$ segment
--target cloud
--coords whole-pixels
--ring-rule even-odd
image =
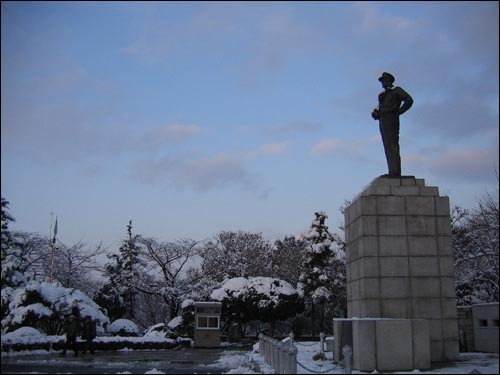
[[[489,105],[487,99],[485,102],[484,90],[474,85],[469,85],[466,87],[459,87],[455,90],[451,90],[447,92],[448,97],[441,101],[435,103],[428,101],[415,106],[408,114],[409,118],[415,120],[417,124],[414,130],[424,134],[427,137],[433,138],[437,136],[449,139],[467,139],[474,135],[480,135],[489,134],[493,131],[498,128],[498,116]]]
[[[248,69],[255,74],[272,73],[279,71],[285,68],[291,55],[298,52],[304,52],[309,48],[317,44],[313,30],[305,23],[301,22],[292,9],[285,9],[267,12],[257,19],[255,34],[256,38],[255,48],[252,52],[252,56],[248,63]]]
[[[246,190],[257,190],[257,185],[250,175],[248,168],[243,159],[229,154],[218,154],[206,158],[192,159],[186,156],[169,156],[161,158],[158,160],[141,160],[133,162],[130,168],[130,175],[135,180],[147,184],[155,184],[167,182],[167,185],[180,189],[188,188],[201,192],[233,186],[238,186]]]
[[[264,198],[268,196],[270,189],[264,187],[250,171],[250,163],[257,158],[275,156],[283,154],[287,148],[287,143],[279,143],[265,144],[254,149],[245,151],[218,153],[204,158],[194,158],[188,153],[168,156],[157,159],[143,159],[132,162],[129,169],[130,177],[135,180],[147,184],[155,184],[167,182],[167,184],[176,188],[188,188],[200,192],[236,186],[242,189],[255,192],[259,198]]]
[[[142,132],[144,133],[138,137],[137,146],[142,149],[148,149],[161,147],[162,145],[177,144],[184,142],[198,135],[202,132],[202,128],[197,125],[190,125],[175,124],[171,125],[165,125],[148,128]],[[132,130],[133,132],[137,132],[137,130]]]
[[[250,177],[248,170],[243,161],[230,155],[219,154],[215,156],[203,159],[193,160],[186,162],[183,168],[179,173],[177,183],[189,186],[199,191],[205,191],[216,188],[222,188],[234,184],[239,185],[246,189],[253,189],[255,184]]]
[[[266,144],[255,149],[255,150],[250,151],[246,154],[246,158],[253,159],[260,156],[277,155],[283,154],[286,151],[288,144],[287,142],[281,142],[283,143],[278,143]]]
[[[310,151],[311,155],[324,156],[339,154],[347,155],[353,157],[363,157],[365,154],[367,145],[376,143],[380,143],[380,136],[375,136],[354,141],[348,141],[337,138],[326,138],[313,145]]]
[[[281,135],[285,136],[291,134],[300,133],[313,133],[322,129],[324,127],[320,124],[315,122],[303,121],[293,121],[283,125],[278,125],[272,126],[266,129],[268,133],[275,135]]]
[[[499,149],[498,141],[497,141],[488,148],[482,149],[475,148],[464,149],[436,150],[409,156],[403,158],[402,163],[410,168],[420,170],[429,171],[437,176],[450,178],[451,180],[475,182],[482,181],[490,181],[496,169],[498,171]]]
[[[387,16],[380,12],[378,8],[369,2],[355,2],[352,7],[357,14],[356,20],[359,26],[353,30],[365,34],[380,33],[387,37],[400,37],[404,33],[413,32],[418,27],[418,23],[416,21],[406,17],[398,16]]]

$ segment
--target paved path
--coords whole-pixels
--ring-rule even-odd
[[[153,369],[169,374],[218,374],[229,371],[231,369],[214,366],[223,351],[228,349],[183,349],[177,350],[133,351],[105,351],[97,352],[94,356],[87,354],[74,357],[71,351],[64,357],[58,354],[45,354],[10,356],[4,356],[1,360],[1,374],[24,374],[32,372],[53,374],[60,373],[91,374],[114,374],[122,372],[143,374]]]

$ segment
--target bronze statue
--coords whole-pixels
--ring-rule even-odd
[[[388,166],[388,174],[383,176],[393,177],[397,177],[401,176],[401,163],[399,141],[399,133],[400,127],[399,116],[407,111],[413,105],[413,99],[407,92],[400,87],[393,87],[395,78],[391,73],[384,72],[378,79],[382,84],[385,91],[379,94],[378,99],[379,103],[378,107],[373,110],[372,115],[373,119],[378,120]]]

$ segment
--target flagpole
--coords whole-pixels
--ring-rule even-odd
[[[50,240],[51,246],[51,260],[50,279],[50,283],[54,282],[53,281],[54,271],[54,260],[55,246],[57,231],[57,215],[56,217],[56,221],[54,227],[54,232],[53,239]]]
[[[53,209],[51,212],[51,219],[49,233],[48,240],[49,238],[50,250],[51,261],[50,276],[50,281],[52,284],[52,276],[53,278],[52,271],[53,255],[53,249],[51,237],[52,235],[53,216]]]

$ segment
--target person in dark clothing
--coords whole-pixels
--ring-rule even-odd
[[[82,353],[85,354],[87,350],[89,350],[91,354],[95,354],[95,350],[93,344],[93,340],[96,336],[96,323],[88,316],[87,315],[84,319],[83,324],[82,337],[85,341],[84,347]]]
[[[72,313],[65,321],[66,340],[62,354],[62,355],[66,355],[67,350],[71,348],[74,352],[74,357],[78,356],[77,337],[80,335],[81,327],[80,313],[78,307],[74,306],[72,310]]]
[[[400,87],[394,87],[395,78],[391,73],[384,72],[379,79],[385,91],[379,94],[378,100],[379,102],[378,108],[373,109],[372,115],[373,119],[378,120],[388,166],[388,174],[384,176],[395,177],[401,176],[401,163],[399,141],[399,133],[400,127],[399,116],[406,112],[413,104],[413,99],[407,92]]]

